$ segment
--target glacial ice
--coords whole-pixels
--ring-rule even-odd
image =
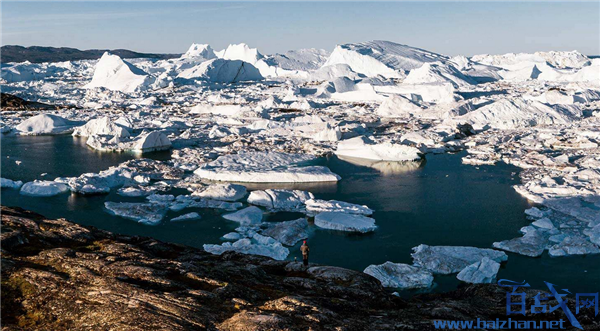
[[[20,123],[15,128],[21,135],[49,135],[69,133],[76,124],[66,119],[56,115],[48,114],[38,114],[40,115],[33,116]]]
[[[374,219],[365,216],[340,212],[321,212],[315,216],[314,222],[316,226],[326,229],[353,232],[365,233],[374,231],[377,227]]]
[[[422,244],[413,248],[412,257],[415,265],[427,269],[436,274],[447,274],[458,273],[466,267],[480,261],[486,257],[498,263],[508,260],[507,255],[503,252],[491,249],[485,249],[473,247],[453,246],[431,246]]]
[[[373,214],[373,210],[365,205],[359,205],[341,201],[333,200],[310,199],[305,201],[306,211],[309,216],[314,216],[319,213],[328,211],[333,212],[340,212],[350,214],[362,215],[369,216]]]
[[[8,179],[4,178],[0,178],[0,184],[1,188],[20,189],[23,184],[23,182],[21,181],[15,181]]]
[[[172,222],[189,221],[201,219],[201,217],[198,213],[194,212],[191,212],[171,219],[170,221]]]
[[[96,65],[93,77],[90,83],[84,87],[89,88],[104,87],[108,89],[120,91],[128,93],[137,91],[146,88],[154,82],[153,78],[145,72],[127,61],[123,60],[118,56],[105,52]]]
[[[240,182],[253,182],[274,183],[289,182],[287,183],[304,182],[324,182],[337,181],[341,178],[330,171],[327,167],[310,165],[308,164],[316,159],[312,156],[308,155],[294,154],[275,152],[266,153],[258,152],[240,152],[237,154],[233,154],[221,156],[216,160],[202,165],[193,172],[198,176],[210,180]]]
[[[49,181],[35,180],[36,181],[24,183],[21,187],[20,194],[25,195],[39,197],[48,197],[57,195],[69,191],[68,186],[62,183],[57,182],[53,181]]]
[[[428,288],[432,286],[434,278],[431,272],[425,269],[405,264],[389,262],[379,265],[369,265],[363,272],[372,276],[379,280],[384,287],[393,288],[402,290],[420,288]]]
[[[230,214],[226,214],[222,216],[224,218],[228,220],[237,222],[243,225],[259,224],[262,222],[263,214],[262,210],[254,206],[249,207],[245,208]]]
[[[198,190],[192,193],[193,196],[197,196],[203,198],[216,200],[231,201],[231,202],[241,200],[246,194],[246,187],[241,185],[233,184],[212,184],[207,187],[203,189]]]
[[[272,238],[285,245],[289,246],[293,246],[301,240],[308,238],[308,222],[306,218],[301,218],[296,220],[273,223],[274,222],[266,222],[266,229],[262,230],[261,234]]]
[[[398,144],[393,144],[388,142],[380,143],[376,143],[368,138],[363,136],[362,136],[340,141],[335,154],[342,157],[347,157],[383,161],[412,161],[420,159],[419,155],[420,151],[417,148],[410,146]]]
[[[105,116],[104,117],[93,119],[87,122],[85,125],[75,128],[72,134],[74,136],[80,136],[87,137],[95,135],[108,135],[112,137],[126,138],[130,136],[129,130],[125,127],[115,123],[109,117]]]
[[[256,190],[251,192],[247,200],[251,204],[265,207],[268,209],[287,211],[301,211],[305,209],[305,202],[314,198],[313,194],[309,192],[298,190],[266,189],[268,190]]]
[[[240,60],[228,60],[219,58],[217,59],[212,59],[201,63],[191,68],[182,71],[178,76],[179,78],[194,79],[200,79],[216,83],[232,83],[244,81],[258,81],[263,79],[263,78],[258,69],[251,64]]]
[[[469,265],[459,272],[457,276],[458,279],[464,282],[471,283],[492,283],[495,279],[501,264],[487,257],[483,257],[481,260]]]
[[[118,202],[113,202],[107,201],[105,203],[105,207],[108,212],[114,215],[124,218],[133,220],[146,225],[157,225],[161,222],[165,215],[167,210],[167,206],[160,203],[140,203]]]

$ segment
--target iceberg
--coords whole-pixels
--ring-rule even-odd
[[[8,179],[4,178],[0,178],[0,184],[1,188],[20,189],[23,184],[23,182],[21,181],[15,181]]]
[[[363,272],[374,277],[379,280],[384,287],[400,289],[402,290],[420,288],[429,288],[432,286],[434,278],[431,272],[425,269],[405,264],[389,262],[379,265],[369,265]]]
[[[193,192],[192,195],[207,199],[227,201],[233,202],[242,199],[246,194],[246,187],[241,185],[233,184],[212,184],[206,188]]]
[[[129,137],[130,133],[127,128],[112,121],[106,116],[104,117],[98,118],[88,121],[85,125],[75,128],[72,134],[74,136],[80,136],[87,137],[95,135],[108,135],[112,137],[117,137],[122,138]]]
[[[245,208],[233,213],[223,215],[222,217],[228,220],[237,222],[243,225],[254,225],[262,223],[263,214],[262,210],[254,206],[249,207]]]
[[[189,48],[181,57],[183,59],[192,59],[202,61],[208,60],[216,58],[214,51],[208,44],[197,44],[193,43]]]
[[[256,190],[251,192],[247,200],[251,204],[265,207],[269,209],[289,211],[301,211],[305,209],[305,202],[308,200],[314,199],[314,195],[309,192],[298,190],[266,189],[268,190]]]
[[[393,94],[386,98],[376,110],[377,115],[384,117],[409,117],[417,115],[422,112],[422,108],[413,103],[413,102],[402,96]]]
[[[28,118],[15,127],[19,134],[24,135],[52,135],[69,133],[76,124],[66,119],[56,115],[48,114],[41,114]]]
[[[35,180],[35,181],[26,183],[21,186],[20,194],[29,196],[40,197],[48,197],[57,195],[63,193],[68,192],[69,190],[68,186],[62,183],[57,182],[53,181],[48,181]]]
[[[118,136],[93,135],[89,137],[86,143],[88,146],[101,151],[105,151],[124,152],[129,151],[141,153],[166,150],[170,149],[172,145],[168,137],[163,133],[159,131],[153,131],[149,132],[142,132],[139,136],[120,139]]]
[[[365,233],[374,231],[377,227],[374,219],[360,215],[343,213],[344,212],[321,212],[315,216],[314,222],[316,226],[321,228],[341,231]]]
[[[431,246],[422,244],[413,248],[412,257],[415,265],[429,270],[436,274],[447,274],[458,273],[466,267],[480,261],[486,256],[490,259],[499,263],[508,260],[507,255],[503,252],[491,249],[485,249],[473,247],[453,246]]]
[[[213,254],[220,255],[228,251],[233,251],[244,254],[249,254],[266,256],[278,260],[283,260],[289,255],[289,250],[280,243],[271,238],[256,234],[253,238],[242,238],[232,243],[226,242],[220,245],[206,244],[203,247],[205,251]]]
[[[105,52],[96,65],[93,77],[90,83],[84,86],[89,89],[90,88],[103,87],[109,89],[129,93],[135,92],[148,87],[156,80],[139,68],[115,55]]]
[[[362,215],[369,216],[373,214],[373,210],[365,205],[359,205],[341,201],[333,200],[310,199],[304,202],[306,206],[306,211],[309,216],[314,216],[319,213],[324,212],[340,212],[350,214]]]
[[[479,284],[480,283],[492,283],[495,279],[501,264],[487,257],[484,258],[466,267],[458,273],[457,278],[463,282]]]
[[[171,219],[171,222],[175,222],[186,221],[196,220],[201,219],[201,217],[198,213],[194,212],[191,212]]]
[[[251,64],[240,60],[229,60],[217,58],[206,61],[183,71],[176,77],[190,79],[200,79],[216,83],[234,83],[244,81],[258,81],[263,79],[263,78],[258,69]]]
[[[277,152],[238,152],[238,154],[227,155],[221,156],[214,161],[204,164],[193,172],[198,176],[210,180],[236,182],[277,183],[326,182],[338,181],[340,177],[330,171],[327,167],[321,166],[310,166],[309,163],[315,160],[314,156],[299,154],[293,154]]]
[[[421,67],[424,63],[448,60],[445,56],[408,46],[387,41],[371,41],[367,42],[338,45],[331,54],[324,66],[339,64],[346,64],[351,67],[353,71],[364,74],[369,77],[375,77],[379,75],[388,78],[403,78],[406,71]]]
[[[289,246],[293,246],[298,242],[304,239],[308,238],[308,221],[304,218],[300,218],[300,219],[275,223],[266,223],[266,228],[261,233],[261,234],[272,238],[285,245]]]
[[[376,143],[364,136],[361,136],[353,138],[339,141],[335,154],[342,157],[359,158],[380,161],[411,161],[418,160],[421,158],[419,154],[420,152],[417,148],[410,146],[397,144],[393,144],[389,142],[380,143]]]
[[[117,202],[105,202],[105,207],[109,213],[124,218],[136,221],[139,223],[147,225],[157,225],[161,222],[165,215],[167,210],[167,205],[159,203],[139,203]]]

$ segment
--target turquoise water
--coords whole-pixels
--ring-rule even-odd
[[[411,248],[420,244],[473,246],[490,248],[493,242],[512,238],[519,235],[518,230],[529,223],[522,212],[531,205],[510,187],[518,182],[518,168],[504,164],[475,167],[461,164],[462,153],[456,154],[427,155],[426,161],[417,164],[386,166],[375,168],[353,164],[334,157],[321,161],[342,178],[338,183],[294,185],[248,185],[249,189],[280,188],[311,190],[317,198],[338,200],[367,205],[375,210],[374,217],[379,228],[374,233],[361,235],[311,228],[309,243],[311,247],[311,262],[340,266],[362,271],[369,264],[379,264],[387,261],[411,263]],[[203,216],[200,221],[174,223],[166,222],[158,226],[146,226],[108,214],[103,208],[104,201],[143,201],[143,199],[121,197],[113,191],[109,195],[89,196],[66,194],[48,198],[38,198],[19,195],[18,191],[3,189],[2,194],[2,205],[23,207],[52,218],[63,217],[78,223],[130,235],[150,236],[161,240],[201,247],[205,243],[221,243],[220,237],[236,228],[236,223],[222,219],[219,211],[204,209],[187,209],[181,212],[167,214],[166,220],[195,210]],[[2,177],[18,180],[51,179],[60,176],[77,176],[86,172],[97,172],[137,156],[126,153],[99,153],[88,148],[82,140],[67,136],[45,137],[20,137],[5,135],[2,139]],[[600,256],[551,258],[545,254],[540,258],[530,258],[508,253],[509,259],[497,276],[518,281],[527,280],[533,287],[544,288],[543,280],[577,292],[596,292],[600,287]],[[459,283],[453,275],[436,277],[436,292],[455,288]],[[292,220],[304,215],[295,213],[266,214],[266,221]],[[170,152],[147,154],[143,157],[165,160],[169,158]],[[291,248],[289,259],[300,258],[299,246]],[[184,194],[182,189],[171,193]],[[23,161],[17,166],[15,160]]]

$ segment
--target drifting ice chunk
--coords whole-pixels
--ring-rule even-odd
[[[558,244],[554,245],[549,248],[549,255],[555,257],[573,255],[581,255],[596,254],[600,254],[600,248],[592,243],[584,237],[580,236],[572,235],[565,238]]]
[[[316,215],[314,221],[316,226],[327,229],[344,231],[365,233],[373,231],[377,228],[374,219],[360,215],[356,215],[339,212],[323,212]]]
[[[266,189],[268,190],[257,190],[251,192],[248,198],[248,203],[265,207],[269,209],[292,211],[303,210],[304,208],[304,204],[307,200],[314,199],[313,193],[297,190]]]
[[[185,214],[171,219],[171,222],[186,221],[196,220],[201,219],[201,217],[198,213],[194,212],[190,212],[192,213]]]
[[[42,197],[47,197],[57,195],[68,191],[69,190],[68,186],[62,183],[51,181],[46,181],[35,180],[35,181],[26,183],[21,187],[20,194],[31,196]]]
[[[273,152],[239,152],[238,154],[221,156],[214,161],[205,164],[199,167],[194,173],[199,177],[211,180],[222,181],[245,182],[320,182],[337,181],[341,178],[330,171],[327,167],[321,166],[309,166],[306,164],[316,159],[312,156],[308,155]]]
[[[406,98],[398,95],[392,95],[386,99],[381,104],[376,111],[377,115],[384,117],[408,117],[416,115],[422,112],[421,108]]]
[[[256,81],[264,79],[256,67],[249,63],[238,60],[213,59],[201,63],[191,68],[184,70],[177,77],[191,79],[202,79],[210,82],[223,83],[233,83],[243,81]]]
[[[312,199],[305,202],[307,214],[310,216],[313,216],[321,212],[332,211],[337,212],[341,212],[349,214],[354,214],[370,216],[374,211],[365,205],[359,205],[341,201],[333,200],[328,200]]]
[[[280,243],[272,239],[268,241],[263,240],[260,235],[255,235],[256,238],[251,239],[245,238],[239,240],[233,243],[226,242],[221,245],[205,244],[203,247],[205,251],[213,254],[220,255],[227,251],[233,251],[244,254],[250,254],[266,256],[278,260],[284,260],[289,253],[289,250]]]
[[[259,208],[254,206],[249,207],[245,208],[234,213],[223,215],[222,217],[228,220],[234,221],[244,225],[253,224],[261,224],[263,216],[263,212]]]
[[[262,233],[264,235],[272,238],[285,245],[289,246],[293,246],[299,241],[308,238],[308,221],[304,218],[299,218],[301,219],[276,223],[267,223],[267,229],[263,230]]]
[[[537,257],[541,255],[548,244],[548,234],[539,230],[528,231],[523,237],[493,243],[493,247],[504,250],[532,257]]]
[[[5,188],[18,189],[23,185],[23,182],[21,181],[15,181],[8,179],[4,178],[0,178],[0,183],[1,188]]]
[[[234,116],[242,112],[245,108],[239,105],[218,105],[202,104],[198,104],[190,109],[190,114],[209,114],[227,116]],[[213,135],[218,134],[217,130],[212,131]],[[227,134],[223,135],[226,136]]]
[[[166,150],[171,148],[171,142],[164,133],[157,131],[153,131],[148,133],[140,135],[134,142],[132,150],[139,152],[145,152]]]
[[[432,274],[427,270],[405,264],[388,262],[380,265],[369,265],[364,271],[364,273],[368,274],[379,280],[384,287],[403,289],[428,288],[432,285],[434,278]]]
[[[29,118],[18,125],[14,128],[22,135],[48,135],[68,133],[75,124],[59,116],[48,114],[41,114]]]
[[[473,247],[451,246],[430,246],[422,244],[414,248],[412,255],[415,266],[419,266],[438,274],[447,274],[456,273],[473,263],[481,261],[485,256],[494,261],[499,262],[505,261],[508,259],[507,255],[503,252],[491,249],[484,249]]]
[[[246,43],[241,43],[239,44],[231,44],[224,50],[222,52],[219,57],[229,60],[240,60],[249,63],[254,64],[265,57],[255,48],[250,48]]]
[[[339,156],[346,157],[365,159],[381,161],[411,161],[420,159],[419,155],[420,151],[417,148],[405,145],[393,144],[388,142],[376,144],[366,137],[362,136],[340,141],[335,154]]]
[[[214,184],[199,192],[192,193],[193,196],[196,196],[209,199],[227,201],[236,201],[242,198],[246,195],[246,187],[241,185],[231,184]]]
[[[590,240],[593,243],[599,246],[600,246],[600,223],[593,228],[591,229],[589,234]]]
[[[94,135],[108,135],[122,138],[131,136],[129,132],[125,127],[114,123],[107,117],[103,117],[101,118],[93,119],[89,121],[84,125],[75,129],[72,135],[75,136],[81,136],[88,137]]]
[[[495,279],[497,274],[500,267],[499,263],[486,257],[485,257],[480,261],[476,262],[466,267],[458,273],[457,278],[462,281],[469,283],[492,283]]]
[[[137,203],[115,202],[105,202],[105,207],[110,213],[120,217],[133,220],[146,225],[158,225],[165,215],[167,210],[166,205],[158,203]]]
[[[142,70],[136,67],[130,63],[121,59],[119,56],[110,54],[106,51],[96,65],[93,77],[91,82],[84,87],[87,88],[104,87],[111,90],[116,90],[128,93],[134,92],[143,88],[147,87],[153,83],[155,79]]]
[[[167,150],[171,148],[171,142],[165,134],[159,131],[148,132],[143,133],[136,137],[129,140],[125,139],[123,142],[119,137],[103,136],[90,136],[86,143],[89,146],[95,149],[103,151],[115,151],[120,152],[131,151],[141,153],[156,151]]]

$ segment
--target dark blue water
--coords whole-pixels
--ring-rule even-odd
[[[517,237],[519,228],[529,224],[522,212],[531,205],[510,187],[518,183],[518,168],[504,164],[475,167],[461,164],[462,153],[461,154],[427,155],[427,160],[418,166],[372,168],[353,164],[334,157],[322,161],[343,179],[337,183],[294,185],[248,185],[249,189],[282,188],[311,190],[318,198],[339,200],[368,205],[377,212],[373,215],[379,228],[373,234],[359,235],[313,228],[309,239],[312,262],[363,270],[367,265],[387,262],[412,263],[410,256],[411,248],[420,244],[439,245],[458,245],[490,248],[493,242]],[[22,207],[53,218],[63,217],[78,223],[124,234],[150,236],[162,240],[200,247],[205,243],[220,243],[222,235],[235,229],[236,223],[224,220],[218,211],[207,209],[187,210],[167,214],[166,220],[195,210],[203,216],[201,221],[175,223],[165,222],[157,227],[146,226],[107,214],[103,208],[104,201],[143,201],[138,198],[124,198],[113,192],[107,195],[85,197],[77,195],[65,194],[49,198],[36,198],[19,195],[17,191],[4,189],[2,193],[2,205]],[[86,172],[97,172],[139,155],[124,153],[99,153],[88,148],[82,140],[68,136],[46,137],[18,137],[4,135],[2,139],[2,177],[27,181],[35,179],[53,179],[59,176],[77,176]],[[600,287],[600,256],[553,258],[545,255],[540,258],[530,258],[510,253],[508,263],[503,265],[498,277],[521,281],[526,279],[533,287],[544,288],[543,281],[548,281],[576,292],[596,292]],[[445,291],[456,287],[460,283],[452,276],[436,276],[436,291]],[[267,221],[291,220],[303,216],[295,213],[267,214]],[[145,157],[164,160],[169,158],[169,152],[144,154]],[[299,248],[291,247],[289,259],[300,258]],[[15,160],[23,161],[17,167]]]

